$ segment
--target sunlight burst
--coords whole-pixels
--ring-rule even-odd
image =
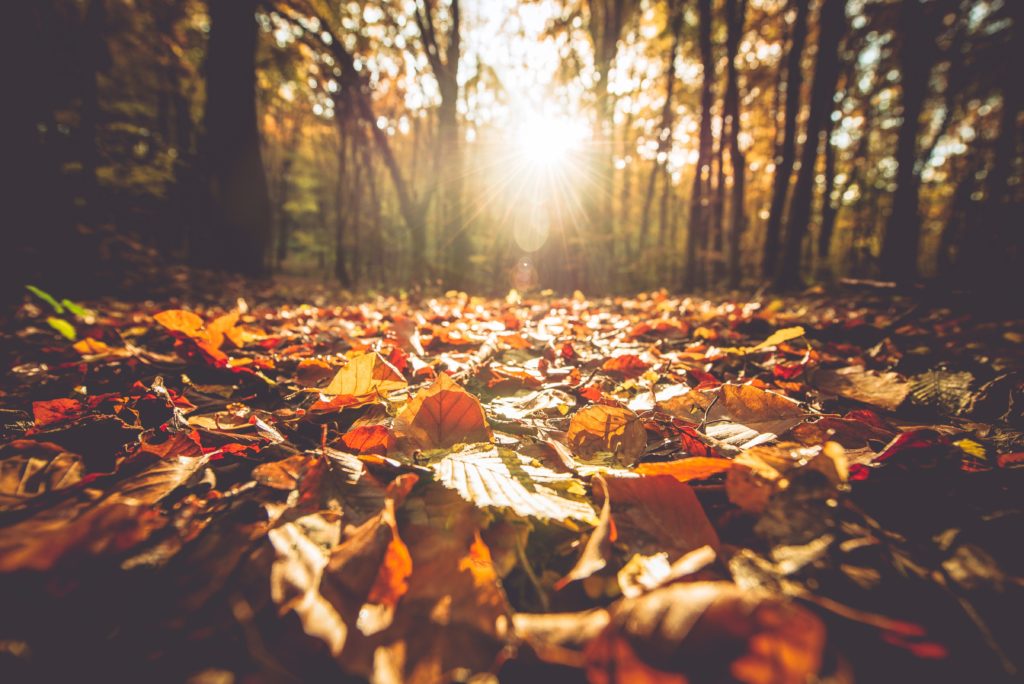
[[[572,154],[580,149],[587,132],[586,126],[566,118],[534,115],[527,118],[517,129],[516,142],[521,154],[533,165],[549,169],[564,165]]]

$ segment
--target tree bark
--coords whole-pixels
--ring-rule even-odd
[[[658,145],[655,159],[649,175],[641,215],[638,237],[639,254],[643,254],[648,239],[650,220],[650,212],[658,177],[664,176],[668,154],[671,148],[674,122],[673,97],[676,78],[675,62],[680,43],[682,23],[682,0],[674,0],[670,3],[668,29],[672,37],[671,45],[666,57],[667,61],[666,74],[666,95],[662,109],[658,135]]]
[[[791,45],[787,56],[786,71],[786,91],[784,111],[784,133],[776,163],[768,222],[766,227],[764,251],[762,266],[762,277],[771,277],[778,262],[782,221],[793,167],[795,160],[796,130],[800,101],[802,82],[801,60],[807,32],[807,22],[810,3],[805,0],[795,0],[796,16],[792,31]]]
[[[266,176],[262,161],[256,109],[255,64],[258,30],[255,18],[256,0],[208,0],[211,24],[206,70],[205,128],[201,150],[210,207],[208,231],[190,244],[194,262],[205,266],[260,277],[267,275],[267,260],[271,237],[271,209]]]
[[[791,202],[782,258],[774,279],[774,286],[784,289],[797,288],[803,285],[801,273],[801,252],[804,238],[808,232],[819,148],[821,144],[822,132],[829,131],[835,90],[839,72],[839,55],[838,46],[843,34],[846,0],[824,0],[820,11],[818,41],[815,70],[811,88],[810,105],[806,129],[806,139],[801,152],[801,162]],[[825,145],[831,145],[826,136]]]
[[[880,258],[881,277],[899,282],[914,281],[918,275],[917,261],[921,227],[919,210],[920,176],[917,167],[920,120],[929,91],[928,81],[937,53],[932,27],[933,21],[918,0],[903,0],[899,6],[898,24],[903,43],[899,51],[902,98],[902,120],[898,133],[895,160],[898,164],[892,210],[887,220]]]
[[[687,228],[686,259],[683,277],[683,289],[691,289],[704,282],[703,260],[698,259],[698,247],[706,247],[706,209],[704,205],[710,173],[709,167],[712,150],[711,110],[713,102],[714,65],[712,52],[711,35],[712,8],[710,0],[697,0],[699,19],[698,29],[701,60],[703,67],[701,94],[701,113],[699,135],[698,157],[691,190],[689,220]]]
[[[727,0],[725,5],[727,25],[726,49],[727,53],[727,80],[723,106],[723,134],[728,141],[730,161],[732,167],[733,183],[729,205],[730,207],[728,229],[728,283],[731,288],[738,287],[741,279],[740,266],[740,248],[742,236],[746,229],[745,198],[745,157],[739,145],[739,134],[740,130],[738,74],[735,62],[737,56],[739,43],[742,37],[745,20],[747,0]]]

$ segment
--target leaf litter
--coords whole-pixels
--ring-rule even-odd
[[[503,681],[555,678],[595,682],[1010,680],[1020,674],[1024,512],[1022,508],[1024,369],[1018,345],[1024,324],[915,305],[898,297],[748,301],[681,300],[659,291],[630,299],[481,299],[455,294],[414,304],[404,299],[312,306],[272,295],[259,305],[185,307],[96,302],[73,339],[48,325],[38,307],[27,307],[3,332],[8,367],[0,396],[0,593],[0,672],[6,681],[63,679],[85,671],[110,679],[246,680]]]

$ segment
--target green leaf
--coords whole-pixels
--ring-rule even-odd
[[[77,332],[72,324],[65,320],[54,316],[47,317],[47,323],[56,331],[69,340],[73,341],[77,339]]]
[[[60,314],[64,314],[64,307],[51,295],[38,287],[31,285],[26,285],[26,289],[28,290],[37,297],[51,306],[55,313]]]
[[[86,309],[66,298],[63,298],[60,303],[63,307],[76,316],[82,318],[86,317],[89,313]]]

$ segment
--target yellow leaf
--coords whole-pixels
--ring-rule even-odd
[[[408,384],[399,371],[376,353],[366,353],[353,359],[337,373],[328,386],[322,390],[322,394],[348,396],[362,396],[375,393],[385,393],[405,388]]]
[[[102,354],[110,351],[110,347],[105,343],[90,337],[88,337],[75,343],[72,347],[81,354],[85,355],[92,354]]]

